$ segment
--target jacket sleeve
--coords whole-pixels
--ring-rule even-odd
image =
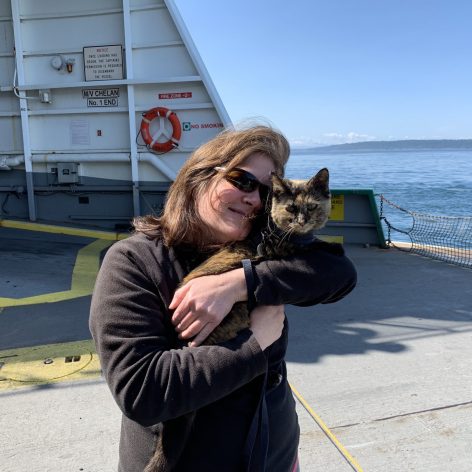
[[[122,241],[115,244],[106,254],[98,276],[92,299],[89,326],[96,344],[104,376],[119,407],[126,416],[144,426],[149,426],[184,414],[216,401],[249,382],[266,370],[267,358],[249,329],[242,331],[238,337],[220,345],[175,349],[173,331],[161,290],[172,290],[176,287],[166,288],[166,272],[159,268],[159,259],[153,259],[152,250],[145,254],[133,249],[131,241]]]
[[[321,303],[332,303],[338,301],[352,291],[357,281],[357,275],[354,265],[345,255],[340,245],[338,251],[329,251],[321,247],[311,251],[278,260],[269,260],[258,263],[254,266],[255,282],[254,297],[258,305],[273,304],[291,304],[301,306],[309,306]]]

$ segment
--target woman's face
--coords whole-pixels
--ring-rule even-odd
[[[262,203],[258,189],[248,193],[243,192],[224,179],[222,179],[209,185],[208,189],[200,197],[197,207],[200,216],[212,231],[213,242],[222,243],[246,239],[251,227],[251,217],[261,209]],[[236,167],[252,173],[262,184],[269,185],[271,180],[270,173],[276,170],[273,161],[265,155],[260,153],[254,153]]]

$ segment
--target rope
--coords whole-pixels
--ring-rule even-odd
[[[454,217],[433,215],[407,210],[392,202],[380,194],[380,218],[387,227],[387,245],[396,247],[401,250],[405,250],[428,257],[465,267],[472,268],[472,217]],[[401,229],[394,225],[386,214],[388,211],[393,218],[396,212],[401,212],[411,218],[412,223],[410,229]],[[391,232],[397,232],[407,237],[411,246],[407,248],[403,245],[392,242]]]
[[[314,411],[297,390],[290,383],[290,388],[297,399],[314,420],[328,438],[348,463],[354,471],[359,472],[363,472],[363,470],[354,458],[340,442],[337,438],[318,415]]]

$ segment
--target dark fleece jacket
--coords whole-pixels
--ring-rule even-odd
[[[287,323],[280,339],[263,352],[249,329],[244,330],[234,339],[215,346],[180,347],[170,320],[172,314],[167,308],[180,281],[199,261],[199,257],[190,257],[188,252],[166,247],[160,239],[151,240],[140,233],[111,246],[105,257],[97,279],[91,306],[90,327],[101,362],[103,373],[113,395],[123,414],[120,444],[119,472],[141,472],[151,457],[162,422],[198,409],[191,435],[176,470],[180,471],[203,470],[207,472],[240,472],[242,451],[249,427],[257,405],[263,375],[269,370],[266,398],[269,421],[269,446],[266,469],[271,472],[287,472],[296,458],[299,432],[295,406],[287,381],[284,359],[287,343]],[[333,254],[321,248],[299,257],[295,256],[284,260],[261,262],[254,267],[256,286],[254,293],[259,305],[289,304],[310,305],[337,301],[352,290],[356,282],[356,272],[350,260],[342,254]]]

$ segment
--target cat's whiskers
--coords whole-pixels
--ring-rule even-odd
[[[279,240],[279,244],[278,242],[277,246],[278,247],[280,243],[280,239],[278,236],[278,234],[277,225],[269,218],[267,222],[267,231],[266,235],[269,239],[270,238],[273,236],[275,236],[276,240]],[[272,226],[271,227],[271,222],[274,225]]]
[[[293,228],[289,228],[288,231],[285,231],[282,237],[279,241],[277,245],[277,246],[281,246],[285,240],[290,238],[291,234],[294,232],[294,228],[292,227]]]
[[[267,228],[269,232],[267,233],[270,235],[275,234],[276,232],[276,227],[275,222],[273,228],[271,228],[271,219],[269,218],[267,222]]]

